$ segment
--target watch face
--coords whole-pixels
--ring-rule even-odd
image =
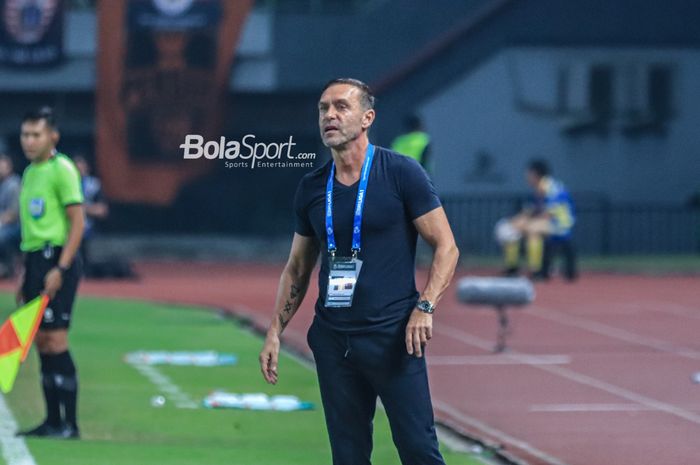
[[[433,307],[430,303],[429,301],[425,300],[424,301],[420,301],[417,305],[418,308],[423,311],[427,313],[433,313]]]

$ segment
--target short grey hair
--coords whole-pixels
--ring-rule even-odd
[[[322,91],[322,93],[330,87],[339,84],[346,84],[358,88],[361,92],[360,100],[362,105],[366,110],[374,108],[375,102],[375,98],[369,85],[357,79],[351,78],[336,78],[327,82]]]

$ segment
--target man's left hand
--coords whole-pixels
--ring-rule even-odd
[[[406,336],[405,341],[408,354],[415,355],[420,358],[423,354],[423,348],[432,337],[432,314],[429,314],[414,308],[406,328]]]
[[[55,267],[50,270],[46,275],[44,279],[44,288],[42,294],[47,295],[52,300],[55,296],[57,291],[61,288],[62,284],[62,275],[59,269]]]

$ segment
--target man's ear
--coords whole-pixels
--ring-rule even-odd
[[[51,139],[53,143],[54,146],[58,145],[58,143],[60,139],[60,133],[56,130],[52,130],[51,135]]]
[[[376,114],[375,109],[366,110],[363,116],[362,125],[363,129],[368,129],[372,124],[375,118]]]

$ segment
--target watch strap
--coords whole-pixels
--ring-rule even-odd
[[[421,300],[417,302],[416,307],[421,311],[425,313],[431,314],[434,313],[435,307],[430,301],[426,300]]]

